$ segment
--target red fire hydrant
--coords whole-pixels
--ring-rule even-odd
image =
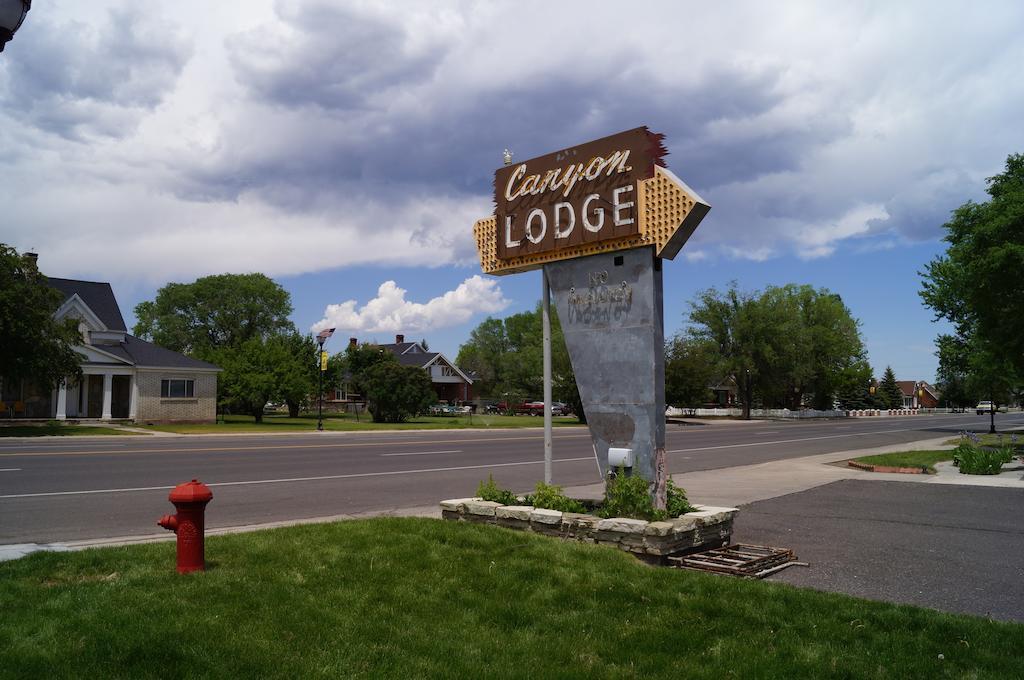
[[[158,525],[175,532],[177,536],[177,573],[186,573],[199,570],[205,570],[204,541],[205,523],[204,519],[205,507],[213,496],[209,487],[195,479],[190,482],[180,484],[173,489],[169,495],[169,501],[175,505],[178,512],[174,515],[165,515],[158,521]]]

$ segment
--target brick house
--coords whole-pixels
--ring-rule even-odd
[[[471,375],[463,371],[441,353],[427,351],[421,342],[406,342],[403,334],[397,334],[394,343],[378,345],[380,348],[393,354],[401,365],[420,367],[429,373],[438,401],[456,404],[472,401],[478,397],[473,388],[474,381]],[[336,387],[331,406],[334,410],[344,408],[349,404],[357,404],[363,401],[361,395],[353,394],[347,382]],[[349,338],[349,346],[358,344],[357,338]]]
[[[65,381],[56,389],[41,389],[30,381],[13,382],[0,380],[0,417],[28,419],[170,421],[213,422],[216,417],[216,390],[219,367],[158,346],[128,334],[122,315],[109,283],[56,278],[48,278],[49,284],[65,296],[54,317],[58,319],[76,319],[83,341],[72,348],[81,356],[81,379]]]
[[[940,394],[936,388],[924,381],[896,381],[902,394],[903,403],[902,408],[934,408],[938,407]]]

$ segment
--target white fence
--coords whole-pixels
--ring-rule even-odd
[[[808,409],[795,410],[783,409],[751,409],[750,413],[752,418],[789,418],[793,419],[814,418],[837,418],[848,417],[850,412],[843,410],[827,410],[823,411]],[[692,408],[684,409],[669,407],[666,411],[666,415],[670,417],[688,416],[693,417],[740,417],[744,414],[741,408]]]
[[[880,417],[914,416],[920,413],[936,414],[965,413],[964,409],[938,408],[903,408],[899,409],[828,410],[823,411],[810,409],[793,410],[785,409],[751,409],[751,418],[805,419],[811,418]],[[667,407],[666,417],[742,417],[743,411],[739,408],[687,408]],[[1024,410],[1014,406],[1010,411]],[[966,412],[973,414],[974,409],[966,409]]]

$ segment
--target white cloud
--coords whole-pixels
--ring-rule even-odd
[[[379,286],[377,296],[359,308],[356,299],[326,306],[324,318],[310,328],[313,332],[332,327],[345,331],[380,332],[422,332],[462,324],[477,314],[491,314],[505,309],[510,303],[503,295],[496,281],[475,275],[462,282],[455,290],[449,291],[424,303],[416,303],[406,299],[406,290],[398,286],[395,281],[386,281]]]
[[[43,15],[32,12],[0,62],[0,242],[39,250],[48,273],[158,283],[225,271],[259,271],[282,276],[359,264],[440,266],[474,259],[471,224],[491,211],[491,174],[507,146],[521,159],[644,123],[668,135],[669,166],[714,206],[683,256],[763,260],[784,255],[822,257],[876,240],[897,244],[936,237],[951,208],[979,195],[1010,152],[1024,150],[1024,81],[1016,74],[1024,61],[1023,4],[994,2],[972,15],[953,3],[913,2],[853,5],[743,2],[693,7],[675,2],[645,4],[643,29],[618,31],[613,40],[592,39],[622,22],[622,7],[604,3],[334,3],[323,0],[181,0],[172,12],[156,0],[99,0],[95,3],[51,3]]]

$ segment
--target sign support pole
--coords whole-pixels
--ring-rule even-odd
[[[546,270],[542,268],[542,317],[543,339],[543,389],[544,411],[544,480],[546,484],[550,484],[552,480],[552,381],[551,348],[550,299],[550,286]]]

